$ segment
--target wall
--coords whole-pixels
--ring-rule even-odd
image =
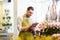
[[[3,2],[0,2],[0,27],[3,25],[1,24],[3,21],[3,19],[2,19],[4,15],[3,6],[4,6]]]

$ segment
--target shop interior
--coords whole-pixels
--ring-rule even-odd
[[[17,19],[18,19],[18,17],[22,17],[26,12],[27,7],[31,6],[34,7],[34,12],[31,18],[34,24],[36,22],[39,23],[39,27],[41,29],[42,28],[42,31],[37,32],[35,31],[37,34],[35,34],[36,37],[35,37],[35,40],[55,40],[56,39],[56,40],[60,40],[60,0],[0,0],[0,40],[21,40],[19,39],[18,34],[19,34],[19,32],[17,28]],[[52,17],[50,18],[50,16]],[[45,32],[47,30],[47,32]],[[53,36],[52,38],[51,36]],[[42,34],[42,37],[41,37]],[[45,30],[45,29],[47,29]],[[51,27],[51,28],[50,27]],[[55,31],[54,31],[55,30]],[[36,35],[37,35],[37,36]]]

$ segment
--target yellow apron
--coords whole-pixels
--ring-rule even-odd
[[[34,40],[33,36],[31,32],[20,32],[20,34],[17,40]],[[31,24],[31,21],[27,18],[26,17],[24,14],[22,22],[22,27],[26,27],[26,26]]]

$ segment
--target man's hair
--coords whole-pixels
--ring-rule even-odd
[[[31,6],[30,6],[26,9],[29,10],[33,10],[34,12],[34,8]]]

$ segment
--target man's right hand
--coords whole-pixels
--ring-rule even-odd
[[[37,26],[36,25],[39,23],[34,23],[28,27],[27,31],[33,31],[33,28]]]
[[[32,31],[34,26],[35,28],[38,23],[34,23],[25,27],[22,27],[22,31],[30,31],[31,30]]]

